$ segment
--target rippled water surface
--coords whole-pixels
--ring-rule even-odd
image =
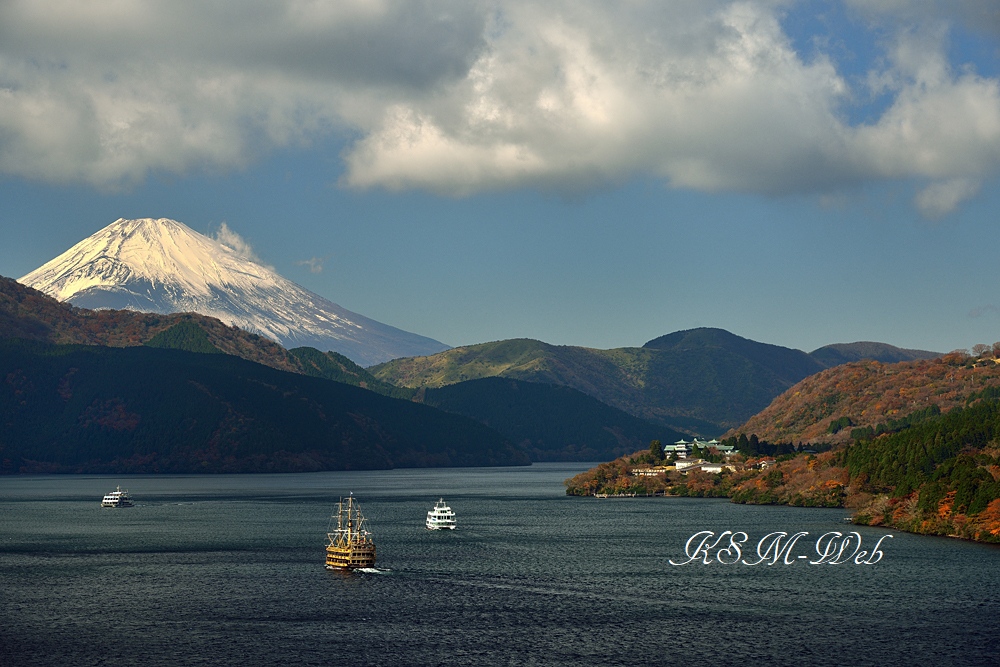
[[[684,542],[698,530],[745,531],[753,542],[773,531],[809,531],[794,552],[812,556],[816,536],[845,528],[842,510],[742,506],[714,500],[569,498],[561,482],[588,464],[537,464],[529,468],[417,470],[290,475],[133,477],[71,476],[0,478],[0,665],[652,665],[689,664],[868,665],[994,664],[1000,647],[995,624],[1000,615],[1000,547],[897,533],[883,543],[883,559],[875,565],[812,566],[796,559],[792,565],[669,565],[669,559],[684,560]],[[338,496],[355,493],[376,537],[377,571],[341,574],[323,568],[325,533]],[[456,511],[460,527],[455,532],[426,531],[423,517],[440,496]],[[131,509],[101,510],[100,497],[120,483],[138,503]],[[886,530],[860,527],[863,543],[872,545]]]

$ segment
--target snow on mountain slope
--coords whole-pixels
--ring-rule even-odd
[[[196,312],[275,340],[286,347],[309,346],[339,352],[365,367],[400,357],[429,355],[449,348],[443,343],[380,323],[350,311],[290,281],[232,247],[198,233],[181,223],[167,219],[120,219],[18,280],[23,284],[79,307],[125,309],[159,313]]]

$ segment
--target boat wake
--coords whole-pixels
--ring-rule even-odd
[[[324,568],[329,571],[337,572],[346,576],[356,573],[373,574],[388,574],[392,571],[389,569],[381,569],[372,567],[364,568],[353,568],[349,569],[328,565]]]

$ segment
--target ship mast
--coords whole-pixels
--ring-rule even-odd
[[[344,499],[342,496],[338,502],[337,523],[337,530],[328,534],[331,543],[350,544],[363,538],[366,531],[361,530],[366,519],[360,514],[360,508],[355,506],[352,493],[346,498],[346,512]]]
[[[331,568],[343,568],[354,569],[373,566],[375,562],[375,547],[370,534],[364,527],[365,519],[361,514],[359,504],[355,503],[351,493],[347,498],[341,497],[338,502],[337,523],[336,530],[332,529],[332,515],[328,535],[326,567]]]

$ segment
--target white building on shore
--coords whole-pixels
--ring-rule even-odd
[[[731,455],[735,450],[732,445],[724,445],[714,438],[706,442],[695,437],[692,441],[687,441],[683,439],[671,444],[667,444],[663,446],[664,454],[669,457],[672,454],[677,454],[678,458],[682,459],[686,458],[692,452],[695,447],[704,452],[710,448],[714,448],[724,455]]]

